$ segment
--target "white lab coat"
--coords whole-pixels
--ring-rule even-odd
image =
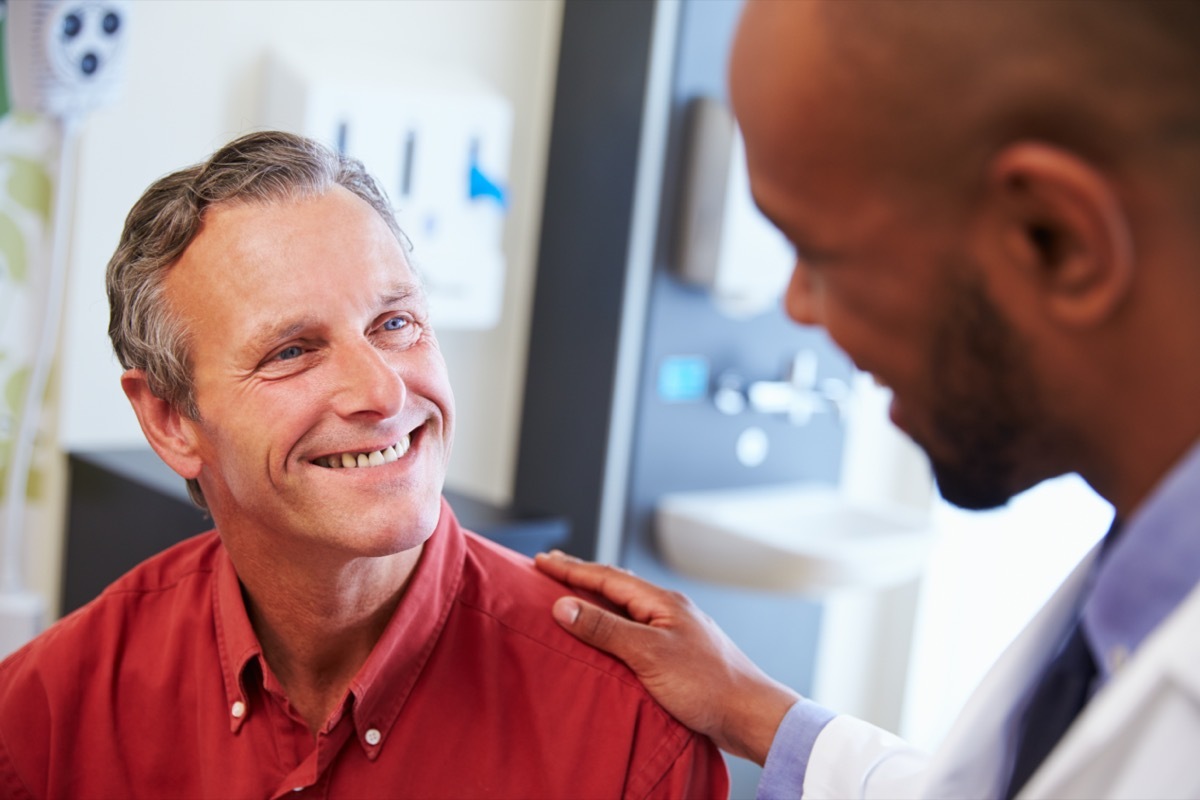
[[[1086,707],[1070,730],[1026,785],[1020,798],[1200,798],[1200,591],[1199,587],[1156,629]],[[854,717],[836,716],[816,739],[805,777],[804,798],[901,798],[1002,798],[1011,768],[1010,730],[1028,694],[1073,620],[1094,553],[1079,566],[998,661],[969,700],[937,753],[928,758],[893,736]]]

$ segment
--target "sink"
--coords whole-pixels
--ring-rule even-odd
[[[831,487],[808,483],[773,486],[664,494],[656,509],[655,534],[662,556],[672,568],[690,577],[743,588],[815,594],[850,587],[883,587],[915,579],[923,569],[933,540],[927,515],[907,508],[873,505],[851,500]]]

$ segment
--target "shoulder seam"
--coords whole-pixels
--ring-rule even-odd
[[[195,576],[205,574],[211,574],[215,571],[213,567],[202,567],[196,566],[169,583],[151,587],[125,588],[119,587],[117,583],[111,584],[97,596],[97,600],[107,595],[144,594],[151,594],[169,590],[175,588],[184,581]]]
[[[673,725],[685,730],[682,725],[657,704],[641,683],[634,678],[612,673],[573,654],[535,637],[513,626],[494,613],[460,597],[455,600],[460,604],[487,617],[514,634],[585,666],[591,670],[601,673],[624,685],[634,689],[651,702],[654,709]],[[613,656],[608,656],[619,663],[621,662]]]

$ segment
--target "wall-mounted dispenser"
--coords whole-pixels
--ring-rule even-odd
[[[739,319],[757,314],[776,304],[782,295],[796,258],[790,245],[756,208],[751,195],[742,138],[733,117],[726,104],[706,96],[693,100],[688,111],[689,144],[683,167],[683,190],[677,243],[676,274],[686,281],[709,290],[717,307],[728,315]]]
[[[23,0],[8,4],[6,24],[7,63],[13,107],[62,119],[75,116],[107,104],[116,98],[121,84],[129,18],[128,0]]]
[[[483,329],[496,325],[501,314],[505,263],[502,246],[512,125],[512,107],[502,95],[468,81],[423,82],[420,86],[339,78],[274,57],[268,68],[264,120],[267,125],[310,136],[362,161],[371,175],[380,176],[401,226],[413,244],[411,259],[424,280],[434,324],[440,328]]]

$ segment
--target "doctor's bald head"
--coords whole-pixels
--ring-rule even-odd
[[[1107,168],[1149,167],[1193,196],[1200,168],[1200,2],[1110,2],[915,0],[900,2],[788,2],[751,0],[744,14],[731,65],[734,104],[741,125],[767,149],[786,150],[791,135],[816,124],[846,143],[877,179],[926,194],[935,189],[969,190],[978,179],[980,164],[1004,144],[1019,138],[1035,139],[1063,147]],[[822,92],[819,110],[795,101]],[[771,167],[789,170],[787,159],[778,158]]]

